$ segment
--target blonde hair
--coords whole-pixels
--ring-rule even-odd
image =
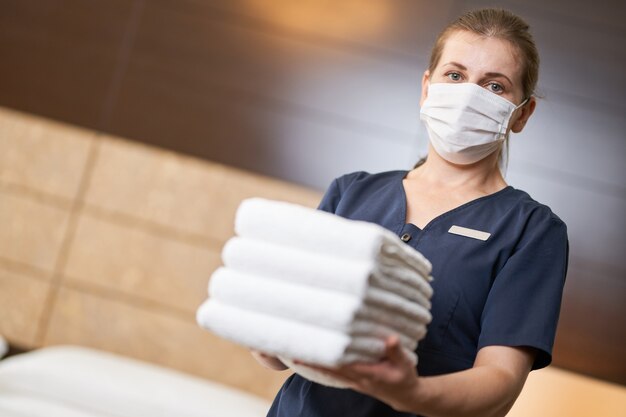
[[[534,92],[538,79],[539,65],[540,61],[538,51],[532,36],[529,31],[529,26],[523,19],[512,13],[503,9],[487,8],[468,12],[449,24],[439,35],[431,52],[428,70],[432,73],[438,64],[448,37],[455,31],[466,31],[487,37],[492,37],[508,41],[517,49],[523,65],[522,80],[524,99],[529,98]]]

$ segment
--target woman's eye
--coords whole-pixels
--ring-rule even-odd
[[[459,81],[461,80],[461,76],[459,73],[455,72],[452,72],[447,74],[448,78],[453,81]]]
[[[498,94],[503,92],[504,89],[503,88],[500,84],[495,83],[491,82],[493,83],[489,83],[488,86],[487,86],[490,91]]]

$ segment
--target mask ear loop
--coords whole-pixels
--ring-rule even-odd
[[[531,97],[528,97],[522,101],[519,105],[517,105],[513,111],[513,112],[522,107],[526,104],[527,104],[530,98]]]
[[[509,145],[508,141],[510,136],[507,134],[504,142],[502,146],[500,159],[498,163],[503,178],[506,178],[507,168],[508,170],[509,152]],[[515,107],[511,113],[511,115],[518,109],[522,107],[528,103],[530,99],[530,97],[525,98],[520,104]]]

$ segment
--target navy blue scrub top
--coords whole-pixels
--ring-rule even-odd
[[[548,207],[535,201],[526,193],[509,186],[493,194],[473,200],[435,218],[422,229],[412,224],[406,224],[406,197],[402,182],[408,171],[395,171],[376,174],[358,172],[337,178],[326,193],[318,208],[347,218],[380,224],[400,236],[409,234],[408,244],[423,254],[433,265],[432,319],[426,336],[417,347],[419,376],[444,374],[471,368],[479,349],[490,345],[535,347],[537,353],[533,369],[545,367],[550,363],[568,260],[568,242],[566,226]],[[268,417],[407,417],[415,415],[398,412],[378,400],[351,390],[326,387],[294,374],[287,379],[272,404]],[[484,241],[447,232],[454,225],[491,233],[490,237]]]

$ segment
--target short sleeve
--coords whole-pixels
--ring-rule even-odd
[[[333,180],[333,181],[325,193],[317,209],[332,213],[336,213],[344,191],[352,185],[356,181],[368,176],[369,174],[363,171],[359,171],[341,176]]]
[[[341,198],[341,192],[339,188],[338,179],[335,179],[326,191],[318,207],[318,210],[322,210],[331,213],[335,213],[337,207]]]
[[[481,331],[478,348],[491,345],[524,346],[536,348],[538,352],[532,369],[539,369],[549,365],[552,359],[552,352],[560,310],[562,295],[566,275],[569,249],[566,225],[546,207],[540,207],[532,212],[525,225],[524,230],[512,254],[497,275],[488,296],[481,320]]]

